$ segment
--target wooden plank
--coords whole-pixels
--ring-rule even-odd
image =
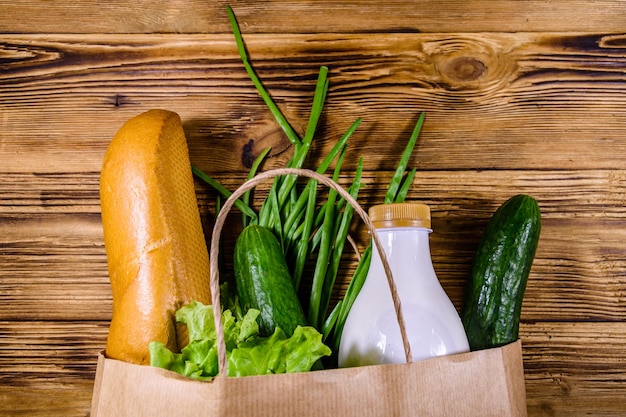
[[[52,322],[48,321],[0,322],[0,410],[3,416],[85,416],[89,414],[97,354],[105,346],[108,329],[108,322],[86,322],[77,320],[73,321]]]
[[[86,381],[94,378],[98,351],[102,350],[106,344],[106,337],[108,333],[108,322],[72,320],[74,321],[0,321],[0,373],[4,382],[14,385],[17,380],[24,382],[51,379],[57,377],[67,382]]]
[[[544,218],[562,219],[566,218],[609,219],[622,219],[626,214],[626,169],[554,170],[456,170],[430,170],[423,168],[418,155],[409,166],[417,168],[417,173],[409,192],[409,196],[431,205],[435,216],[452,218],[460,216],[483,221],[503,201],[514,193],[531,193],[539,200]],[[0,214],[9,221],[20,222],[23,215],[33,215],[41,221],[50,219],[53,226],[59,217],[45,215],[77,214],[76,220],[88,222],[90,230],[97,234],[97,229],[101,229],[99,222],[99,172],[63,173],[59,165],[57,173],[37,173],[3,172],[0,190]],[[393,172],[375,169],[380,163],[397,164],[400,157],[389,148],[378,153],[359,152],[367,156],[364,166],[366,170],[361,178],[365,185],[359,196],[359,202],[365,207],[379,203],[391,180]],[[206,172],[232,192],[245,181],[247,171],[223,172],[207,167]],[[206,210],[214,210],[215,190],[196,178],[196,191],[199,205]],[[345,187],[349,186],[353,172],[345,168],[338,182]],[[258,205],[264,196],[263,192],[267,184],[261,184],[254,204]],[[318,156],[306,162],[305,167],[315,169],[320,161]],[[314,144],[311,151],[315,154],[322,153],[323,149],[317,149]],[[217,159],[213,152],[207,152],[207,156]],[[2,222],[7,228],[11,224]],[[578,152],[585,152],[582,146]]]
[[[446,36],[427,34],[389,35],[347,35],[340,38],[328,35],[248,35],[250,53],[262,79],[296,129],[302,132],[307,121],[318,65],[330,65],[331,88],[317,143],[324,154],[358,117],[365,119],[352,139],[353,149],[368,149],[368,156],[399,154],[420,111],[426,111],[427,117],[416,158],[423,169],[623,169],[626,152],[621,144],[626,126],[625,85],[626,57],[626,36],[546,33],[478,34],[465,33]],[[283,166],[291,149],[245,74],[229,36],[183,35],[136,36],[130,45],[126,37],[114,35],[0,35],[0,47],[4,52],[0,82],[2,87],[1,172],[98,172],[107,143],[124,121],[143,110],[161,106],[181,113],[196,164],[213,172],[245,171],[243,149],[254,156],[270,145],[273,150],[268,165]],[[396,160],[381,159],[375,168],[392,171]],[[359,152],[350,151],[345,168],[354,170]]]
[[[523,324],[520,330],[523,345],[529,416],[622,416],[626,410],[626,323],[590,323],[547,323]]]
[[[20,213],[11,220],[19,222],[24,214],[92,214],[92,227],[98,228],[100,210],[99,191],[100,172],[65,173],[59,165],[57,172],[44,173],[34,172],[21,173],[11,172],[0,173],[1,186],[0,191],[0,214]],[[25,164],[29,164],[28,159],[21,159]],[[30,166],[35,171],[36,166]]]
[[[100,218],[99,214],[72,214],[35,216],[20,214],[14,217],[0,217],[0,290],[5,308],[0,309],[0,317],[14,320],[53,319],[77,320],[111,318],[111,295]]]
[[[543,225],[541,240],[528,286],[523,313],[524,320],[589,320],[620,321],[626,312],[626,306],[620,301],[626,289],[626,261],[623,250],[626,233],[625,221],[626,171],[583,171],[419,171],[408,198],[430,204],[433,215],[432,256],[441,281],[455,303],[460,306],[474,252],[487,221],[499,204],[516,193],[529,193],[537,198],[542,209]],[[111,302],[97,195],[97,172],[83,175],[72,174],[46,177],[19,174],[9,176],[11,186],[0,189],[0,199],[8,202],[0,215],[0,290],[11,309],[0,309],[0,319],[82,319],[105,320],[110,318]],[[390,180],[391,173],[365,174],[366,185],[359,199],[365,208],[377,203]],[[197,184],[200,203],[209,228],[215,195],[205,185]],[[245,178],[221,174],[215,177],[233,191]],[[362,227],[353,235],[362,246],[367,242],[368,237]],[[38,197],[46,192],[55,203],[49,206],[40,204]],[[342,271],[348,278],[355,265],[347,263]],[[71,200],[71,194],[84,197]],[[340,181],[347,186],[349,178]],[[340,285],[338,295],[346,288]]]
[[[65,382],[62,377],[57,380],[50,378],[49,380],[21,381],[10,380],[10,384],[0,385],[0,411],[7,417],[27,416],[32,417],[59,416],[68,417],[82,417],[89,416],[93,387],[93,380]]]
[[[104,3],[93,0],[77,2],[66,1],[22,0],[18,2],[4,1],[0,2],[4,17],[0,22],[0,32],[47,33],[71,32],[88,33],[100,32],[117,33],[150,33],[155,32],[186,33],[217,33],[230,32],[224,5],[231,4],[247,31],[254,33],[309,33],[400,32],[501,31],[505,32],[528,31],[624,30],[625,5],[621,1],[597,0],[566,0],[555,2],[538,1],[512,1],[494,0],[487,2],[447,1],[425,0],[418,3],[411,1],[374,2],[359,0],[344,1],[318,0],[314,2],[288,0],[256,2],[247,0],[203,2],[198,0],[186,1],[124,3],[126,2]]]

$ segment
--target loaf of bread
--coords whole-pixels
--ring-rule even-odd
[[[101,172],[100,193],[103,229],[113,301],[113,311],[106,348],[107,357],[138,364],[149,364],[149,342],[160,341],[173,351],[178,351],[187,336],[184,326],[176,324],[175,313],[178,308],[194,299],[207,305],[211,303],[209,284],[209,257],[197,203],[187,143],[180,118],[176,113],[164,110],[150,110],[128,120],[115,135],[106,152]]]

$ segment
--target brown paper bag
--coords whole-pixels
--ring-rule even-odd
[[[182,377],[172,372],[153,367],[133,365],[99,356],[91,414],[92,417],[154,417],[158,416],[189,417],[221,416],[225,417],[262,416],[284,417],[397,416],[423,416],[486,417],[527,416],[526,400],[520,341],[501,348],[448,356],[407,364],[391,365],[380,365],[292,374],[230,378],[217,378],[211,382],[200,382]]]
[[[134,365],[107,358],[103,352],[99,355],[92,402],[91,417],[218,416],[228,417],[255,416],[293,417],[322,416],[453,416],[499,417],[527,415],[525,385],[520,341],[499,348],[435,358],[412,363],[399,300],[396,293],[394,298],[408,363],[393,365],[379,365],[291,374],[229,378],[224,376],[227,364],[219,309],[215,309],[220,374],[212,382],[201,382],[185,378],[169,371],[147,366]],[[309,176],[337,190],[355,209],[372,231],[372,226],[366,214],[344,190],[327,178],[306,170],[280,169],[261,174],[246,183],[227,200],[218,216],[211,243],[211,287],[214,305],[219,305],[219,282],[217,266],[219,233],[225,216],[239,196],[259,182],[277,175],[292,174]],[[372,237],[385,267],[393,296],[396,289],[384,254],[374,232]]]

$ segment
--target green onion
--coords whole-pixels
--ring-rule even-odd
[[[361,122],[361,119],[357,119],[342,137],[333,147],[320,164],[316,172],[320,174],[324,174],[334,159],[345,147],[348,140]],[[310,187],[306,187],[302,192],[298,201],[292,212],[290,212],[285,222],[285,230],[292,230],[296,220],[300,213],[300,211],[303,207],[310,191]]]
[[[308,196],[304,218],[302,225],[300,238],[298,241],[295,257],[295,264],[293,270],[293,278],[295,287],[298,292],[308,255],[310,235],[313,227],[313,223],[317,198],[317,181],[312,181],[307,184],[308,192]]]
[[[192,171],[194,175],[195,175],[211,186],[223,196],[223,197],[228,198],[232,193],[218,182],[213,179],[197,167],[192,166]],[[241,212],[248,216],[252,219],[257,220],[257,215],[252,208],[251,208],[240,199],[237,199],[234,204]]]
[[[243,213],[243,225],[257,223],[273,230],[279,239],[291,269],[294,286],[298,289],[303,278],[305,266],[309,260],[316,259],[308,302],[307,316],[311,324],[321,330],[325,341],[328,337],[336,353],[347,316],[367,276],[372,255],[371,242],[366,248],[361,257],[344,296],[327,315],[332,292],[335,285],[354,210],[343,198],[337,198],[337,191],[330,189],[324,202],[318,202],[317,181],[310,179],[305,183],[299,183],[296,175],[275,177],[266,198],[257,212],[252,209],[250,192],[246,192],[234,205]],[[294,148],[293,155],[286,167],[301,168],[305,162],[315,136],[329,89],[328,68],[324,66],[320,67],[307,126],[302,138],[297,134],[267,91],[250,63],[242,35],[231,7],[227,5],[227,11],[241,60],[254,86]],[[408,164],[424,121],[424,112],[418,119],[388,187],[383,203],[404,201],[409,191],[416,174],[415,168],[406,174]],[[324,175],[334,161],[335,167],[332,176],[336,183],[340,176],[348,141],[361,122],[358,118],[323,159],[316,171]],[[232,193],[194,166],[193,173],[217,190],[219,195],[228,198]],[[360,158],[349,192],[356,200],[362,185],[363,158]],[[270,149],[265,149],[255,160],[248,174],[248,179],[254,177],[262,162],[268,155]]]
[[[334,211],[334,206],[337,192],[330,189],[328,198],[324,206],[324,220],[320,229],[320,243],[315,266],[311,291],[309,308],[307,317],[310,324],[319,329],[321,311],[320,310],[322,302],[322,293],[330,256]]]
[[[271,148],[267,148],[259,154],[255,159],[250,169],[247,179],[248,180],[252,179],[255,175],[260,165],[263,161],[269,152],[270,152]],[[251,190],[248,190],[241,196],[243,203],[250,207]],[[245,227],[249,224],[251,219],[249,215],[244,215],[242,221],[243,226]]]
[[[320,116],[323,105],[322,101],[326,94],[326,90],[328,85],[326,77],[327,69],[322,67],[319,74],[314,97],[314,102],[305,138],[303,141],[299,141],[293,156],[289,162],[287,167],[301,168],[310,148],[310,144],[313,138],[313,134]],[[297,176],[286,176],[285,178],[277,177],[272,184],[272,188],[277,190],[278,195],[277,202],[280,208],[291,192],[297,181]],[[266,214],[266,209],[262,206],[260,213],[261,224],[267,223]]]
[[[283,130],[291,143],[295,145],[300,143],[300,139],[265,89],[249,62],[244,42],[232,8],[230,6],[226,6],[229,19],[239,53],[244,66],[248,74],[254,85],[273,115],[274,115],[279,125]]]
[[[321,332],[323,336],[322,341],[325,342],[333,328],[334,328],[341,309],[342,304],[342,300],[339,300],[327,318],[322,326]]]
[[[329,266],[324,283],[320,308],[320,313],[324,313],[329,307],[333,289],[335,285],[340,263],[343,256],[343,251],[348,235],[349,229],[352,219],[354,208],[350,205],[346,205],[345,209],[340,215],[338,219],[337,230],[334,234],[335,236],[333,248]],[[356,200],[361,186],[362,167],[362,157],[358,165],[353,184],[350,191],[351,196]]]
[[[409,160],[418,137],[425,118],[425,113],[422,112],[415,126],[408,143],[405,148],[390,184],[384,200],[385,204],[391,203],[395,201],[397,193]]]

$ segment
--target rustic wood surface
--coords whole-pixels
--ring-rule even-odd
[[[476,244],[491,213],[507,198],[522,191],[538,198],[543,217],[542,236],[523,305],[522,334],[529,416],[626,416],[626,35],[626,1],[348,1],[237,1],[231,3],[239,18],[253,63],[275,100],[299,132],[305,127],[319,65],[330,67],[330,89],[321,128],[313,149],[312,167],[358,116],[364,120],[351,142],[344,172],[349,174],[364,155],[367,187],[359,200],[366,206],[379,202],[417,116],[425,110],[427,119],[412,164],[419,169],[409,197],[430,204],[433,212],[432,253],[440,279],[455,303],[459,306]],[[125,120],[151,107],[178,111],[185,125],[193,162],[232,189],[242,182],[250,155],[272,145],[268,168],[282,166],[292,150],[250,82],[239,60],[222,2],[73,2],[65,1],[0,1],[0,240],[0,414],[6,416],[88,416],[97,354],[104,347],[111,307],[98,197],[99,169],[109,140]],[[209,224],[216,194],[198,182],[198,202]]]

